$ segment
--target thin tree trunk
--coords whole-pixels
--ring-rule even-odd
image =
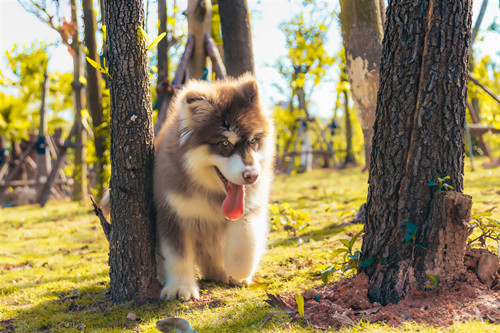
[[[312,151],[312,147],[310,130],[308,113],[305,94],[304,87],[297,87],[298,93],[299,110],[304,112],[305,116],[300,125],[303,128],[299,137],[301,141],[301,150],[302,154],[300,158],[299,172],[303,172],[310,171],[312,168],[313,156]]]
[[[44,80],[42,86],[42,95],[40,113],[40,121],[38,134],[37,147],[37,156],[36,179],[39,186],[37,186],[37,191],[40,192],[43,187],[43,183],[46,182],[48,173],[51,171],[49,146],[48,145],[45,138],[45,134],[47,133],[47,103],[49,88],[48,78],[48,74],[46,71],[44,74]]]
[[[139,37],[138,28],[144,23],[143,0],[108,0],[106,4],[106,21],[108,33],[108,49],[111,92],[111,164],[112,168],[110,186],[111,220],[110,251],[109,255],[111,298],[114,303],[130,300],[141,302],[158,298],[161,286],[156,278],[154,218],[154,209],[152,201],[152,176],[154,152],[151,98],[148,63],[145,42]]]
[[[367,205],[361,258],[367,267],[362,269],[370,278],[369,298],[384,304],[391,302],[396,303],[412,289],[425,289],[430,282],[429,275],[433,275],[440,279],[442,287],[450,285],[464,272],[463,259],[466,243],[470,231],[469,224],[471,199],[461,193],[463,189],[465,116],[467,85],[468,49],[470,42],[472,0],[444,1],[407,0],[389,3],[381,67],[381,78],[378,99]],[[434,194],[437,187],[430,187],[426,184],[446,176],[451,177],[447,181],[456,191]],[[405,247],[405,237],[412,229],[412,223],[417,228],[414,239]]]
[[[382,48],[383,28],[383,23],[382,19],[385,12],[383,1],[377,0],[340,0],[341,12],[340,16],[342,29],[343,44],[345,49],[348,77],[349,75],[350,88],[359,122],[363,131],[366,169],[369,169],[373,134],[373,126],[375,119],[375,112],[377,104],[377,94],[379,86],[379,71]]]
[[[158,66],[158,74],[157,85],[159,85],[166,80],[168,80],[169,73],[168,72],[168,38],[167,36],[159,42],[157,50]],[[167,32],[167,11],[166,0],[158,0],[158,36],[162,34]],[[165,98],[165,94],[161,93],[158,93],[157,102],[158,115],[160,116],[160,112],[163,102]],[[161,121],[158,117],[158,122],[161,123]]]
[[[348,90],[343,90],[344,98],[344,111],[345,119],[346,141],[346,156],[344,162],[344,167],[350,164],[357,164],[352,150],[352,140],[353,136],[352,129],[352,125],[350,117],[349,105],[349,101]]]
[[[251,34],[251,30],[247,2],[246,0],[218,0],[224,53],[224,61],[228,76],[236,77],[247,72],[255,74]]]
[[[107,132],[105,128],[102,128],[103,120],[102,95],[101,90],[101,73],[92,66],[86,60],[87,82],[87,102],[89,111],[92,118],[94,137],[94,143],[97,161],[97,197],[99,201],[104,191],[104,185],[107,181],[106,177],[105,168],[108,162],[105,155],[106,147],[106,136]],[[97,52],[96,37],[96,21],[93,4],[93,0],[82,0],[85,37],[85,44],[88,50],[88,57],[100,64],[100,60]]]
[[[78,201],[87,197],[87,166],[85,161],[86,153],[86,135],[83,128],[81,111],[85,108],[83,94],[83,86],[80,81],[81,71],[81,48],[79,39],[78,24],[78,20],[76,0],[71,0],[71,13],[72,21],[74,24],[74,34],[73,32],[71,47],[74,53],[73,56],[73,75],[74,104],[75,120],[77,126],[75,134],[75,158],[74,181],[72,197],[73,200]]]

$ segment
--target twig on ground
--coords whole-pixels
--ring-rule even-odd
[[[104,313],[105,312],[103,308],[102,307],[92,295],[87,291],[86,292],[86,293],[96,304],[101,312],[102,313]]]

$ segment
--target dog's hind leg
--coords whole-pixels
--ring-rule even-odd
[[[256,223],[252,223],[255,219],[266,218],[261,216],[252,216],[239,221],[229,222],[224,260],[225,270],[229,278],[230,283],[238,285],[251,283],[251,279],[257,268],[259,260],[265,248],[267,233],[264,225],[261,220]]]

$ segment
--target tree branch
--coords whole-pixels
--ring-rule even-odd
[[[98,216],[105,235],[108,241],[109,243],[110,241],[111,229],[111,225],[106,219],[106,218],[103,213],[101,207],[97,204],[92,196],[90,196],[94,209],[94,212],[96,216]]]

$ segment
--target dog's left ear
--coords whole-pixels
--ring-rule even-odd
[[[243,95],[245,97],[249,104],[253,104],[257,102],[259,98],[259,94],[257,82],[254,76],[249,73],[247,73],[240,77],[239,82],[239,90]]]

